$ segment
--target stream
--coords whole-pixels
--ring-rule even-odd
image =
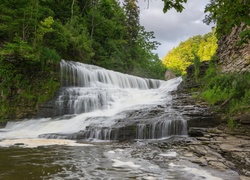
[[[24,143],[22,144],[0,148],[1,159],[0,164],[0,179],[9,179],[13,180],[24,179],[95,179],[155,179],[160,180],[166,179],[195,180],[207,179],[210,180],[235,179],[234,175],[227,172],[223,172],[191,163],[181,158],[181,156],[172,149],[162,150],[145,142],[123,143],[110,143],[106,142],[90,143],[76,143],[71,140],[55,140],[48,142],[39,139],[27,140],[23,140],[18,141]]]
[[[141,78],[108,70],[95,66],[74,62],[61,60],[61,82],[62,86],[49,111],[43,111],[43,117],[8,122],[5,128],[0,129],[0,179],[9,180],[32,179],[103,179],[107,180],[120,179],[149,179],[198,180],[202,179],[213,180],[234,180],[234,174],[200,166],[185,160],[181,154],[170,148],[160,148],[154,145],[160,142],[165,142],[178,140],[185,141],[191,140],[187,133],[187,121],[183,115],[172,107],[172,99],[171,92],[175,90],[183,79],[177,78],[167,81]]]

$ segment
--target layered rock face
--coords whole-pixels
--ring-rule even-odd
[[[222,72],[239,72],[250,71],[250,43],[239,46],[237,44],[239,40],[239,33],[242,32],[242,26],[240,27],[234,28],[230,35],[221,37],[219,41],[218,40],[218,45],[217,54],[219,58],[218,64],[221,69]]]

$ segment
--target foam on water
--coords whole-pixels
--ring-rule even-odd
[[[123,162],[125,161],[121,161],[117,159],[112,159],[113,163],[114,162],[112,166],[115,167],[128,167],[135,168],[139,168],[142,166],[138,165],[137,165],[133,162],[129,161]]]
[[[207,180],[223,180],[222,178],[214,176],[205,170],[192,167],[188,167],[184,165],[178,165],[171,162],[172,163],[168,163],[170,164],[168,165],[174,169],[178,169],[180,171],[184,171],[187,175],[192,176],[192,180],[198,180],[202,179]]]
[[[177,87],[182,80],[182,78],[178,78],[167,81],[141,78],[108,70],[95,66],[61,60],[61,75],[63,87],[62,88],[61,93],[58,97],[55,104],[56,110],[60,116],[57,118],[51,118],[31,119],[15,122],[8,122],[7,126],[3,129],[0,129],[0,139],[27,138],[37,138],[40,134],[58,133],[65,134],[78,132],[86,129],[87,126],[94,125],[100,127],[109,127],[113,125],[118,118],[123,118],[125,111],[137,110],[143,108],[149,108],[153,106],[164,104],[171,101],[171,96],[167,93],[177,88]],[[72,115],[72,117],[64,116],[65,115]],[[158,127],[157,123],[154,127]]]
[[[79,143],[75,141],[62,139],[38,139],[39,135],[53,133],[61,135],[65,135],[89,130],[92,138],[99,138],[99,134],[104,134],[104,140],[109,139],[111,126],[121,119],[125,122],[127,110],[131,112],[143,109],[158,107],[168,107],[165,111],[174,111],[164,116],[159,120],[157,116],[154,122],[149,122],[140,121],[136,130],[138,139],[151,139],[186,133],[185,119],[171,108],[172,95],[168,92],[175,90],[183,78],[176,78],[168,81],[164,81],[142,78],[111,71],[95,66],[72,62],[61,61],[61,83],[63,86],[57,99],[55,105],[58,117],[54,118],[26,119],[22,121],[8,122],[7,126],[0,130],[0,146],[5,147],[14,146],[10,148],[0,148],[2,157],[5,157],[5,161],[0,161],[3,173],[0,173],[0,178],[6,176],[2,179],[27,179],[30,174],[33,180],[41,178],[48,179],[97,179],[101,177],[107,179],[177,179],[184,176],[190,177],[194,180],[206,179],[209,180],[223,180],[206,171],[193,165],[187,166],[173,164],[182,162],[180,155],[173,151],[165,152],[150,145],[138,146],[134,143],[127,144],[113,143],[107,144],[95,143],[95,146],[89,144]],[[44,175],[46,171],[36,174],[38,168],[42,170],[51,167]],[[38,147],[39,146],[50,146],[43,148],[26,149],[26,147]],[[14,155],[19,159],[13,159]],[[6,161],[9,166],[5,166]],[[18,147],[25,147],[21,149]]]
[[[16,146],[23,147],[34,148],[40,146],[46,146],[55,145],[72,146],[95,146],[91,144],[76,143],[78,142],[72,140],[54,139],[38,139],[32,138],[34,139],[14,139],[4,140],[0,141],[0,146],[5,147]]]

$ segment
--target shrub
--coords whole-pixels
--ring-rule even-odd
[[[217,73],[214,67],[212,65],[207,71],[206,75],[203,79],[203,84],[202,89],[201,98],[207,101],[209,104],[214,105],[219,105],[220,108],[224,108],[230,114],[231,114],[246,110],[249,108],[250,102],[250,72],[240,73],[227,73],[225,74]]]

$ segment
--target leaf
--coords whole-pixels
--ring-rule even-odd
[[[185,8],[184,9],[183,3],[185,3],[188,1],[186,0],[174,0],[176,1],[170,0],[161,0],[164,1],[164,5],[163,12],[165,13],[169,10],[173,8],[178,12],[182,12]]]
[[[240,38],[245,38],[246,37],[250,38],[250,30],[247,30],[243,31],[239,34]]]

